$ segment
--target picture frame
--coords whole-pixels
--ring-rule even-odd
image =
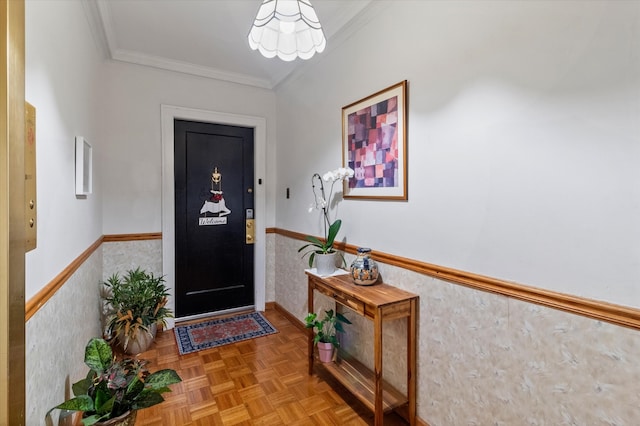
[[[407,200],[407,115],[407,80],[400,82],[342,108],[342,126],[343,166],[352,168],[355,173],[354,177],[344,182],[344,199],[365,199]]]
[[[78,196],[85,196],[92,193],[92,146],[87,142],[85,138],[81,136],[77,136],[75,139],[75,194]]]

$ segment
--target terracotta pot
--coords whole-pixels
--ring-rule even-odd
[[[334,347],[332,343],[317,342],[319,356],[320,362],[327,363],[333,361]]]
[[[134,426],[136,421],[137,411],[133,410],[134,411],[128,411],[121,415],[115,418],[110,419],[106,421],[95,423],[95,425],[102,426]]]

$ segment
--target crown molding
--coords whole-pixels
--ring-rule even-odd
[[[210,67],[206,67],[190,63],[172,60],[165,58],[148,55],[133,51],[121,49],[117,47],[115,31],[107,0],[85,0],[85,9],[93,31],[101,50],[106,50],[108,59],[145,66],[187,74],[224,81],[268,89],[273,89],[273,84],[267,80],[236,73],[231,73]]]
[[[83,0],[82,2],[90,28],[99,51],[107,59],[207,78],[255,87],[273,90],[286,81],[301,74],[313,63],[320,60],[329,53],[389,6],[391,2],[370,0],[363,5],[354,3],[346,4],[344,8],[351,8],[351,12],[342,14],[336,17],[324,27],[335,28],[327,36],[327,50],[321,55],[317,55],[309,61],[303,61],[295,70],[286,70],[275,76],[272,80],[259,78],[240,73],[234,73],[210,67],[148,55],[139,52],[118,48],[116,35],[109,7],[108,0]],[[350,20],[344,17],[353,16]]]
[[[137,52],[119,49],[111,51],[113,60],[146,66],[171,71],[203,77],[229,82],[268,89],[272,89],[273,85],[270,81],[237,73],[232,73],[213,68],[180,61],[170,60],[166,58],[142,54]]]
[[[103,58],[110,59],[111,57],[109,46],[103,23],[103,19],[96,0],[84,0],[82,3],[83,7],[94,41],[99,52]]]

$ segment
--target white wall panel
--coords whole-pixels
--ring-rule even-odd
[[[639,2],[496,1],[394,1],[348,40],[333,48],[314,65],[278,87],[278,163],[288,165],[278,169],[277,226],[319,236],[322,232],[319,212],[305,213],[313,199],[309,181],[312,173],[330,170],[341,164],[341,108],[402,80],[409,80],[408,99],[409,202],[346,200],[338,204],[338,216],[344,220],[340,236],[350,243],[424,261],[530,285],[625,305],[640,306],[640,190],[638,171],[640,156],[640,10]],[[291,199],[284,199],[284,188],[291,187]]]
[[[81,3],[76,1],[26,1],[26,100],[36,108],[36,164],[38,223],[37,248],[26,255],[26,296],[27,300],[49,282],[102,235],[102,189],[97,175],[101,166],[95,162],[95,154],[100,154],[104,146],[96,125],[99,101],[97,94],[101,81],[100,72],[101,60],[96,50]],[[93,146],[94,158],[93,193],[85,197],[75,197],[75,136],[82,136]]]
[[[272,203],[275,178],[275,94],[269,90],[223,82],[112,61],[107,65],[105,81],[101,87],[101,96],[106,107],[101,113],[100,128],[107,145],[101,158],[103,166],[101,178],[103,182],[104,234],[158,232],[162,230],[161,202],[162,198],[162,179],[161,104],[219,113],[263,117],[267,122],[266,172],[262,179],[267,196],[266,212],[258,212],[269,226],[273,226],[275,208]]]

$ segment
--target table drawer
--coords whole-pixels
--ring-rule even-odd
[[[315,284],[315,289],[321,293],[335,300],[336,302],[341,304],[356,311],[361,315],[364,315],[365,309],[365,303],[357,299],[352,296],[332,288],[326,286],[321,283],[317,282]]]

